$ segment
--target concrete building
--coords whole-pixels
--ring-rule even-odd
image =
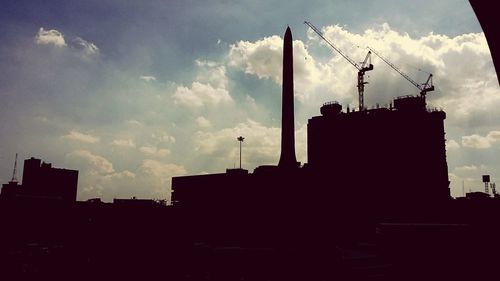
[[[58,200],[69,202],[75,202],[76,200],[78,179],[78,171],[58,168],[53,168],[51,164],[32,157],[32,158],[24,160],[24,165],[22,181],[22,185],[10,186],[6,188],[2,187],[2,198],[11,198],[15,197],[20,198],[45,199]]]

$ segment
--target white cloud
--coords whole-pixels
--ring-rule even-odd
[[[140,78],[140,79],[145,81],[148,82],[156,81],[156,77],[154,76],[143,75],[143,76],[138,77]]]
[[[245,137],[244,146],[247,153],[251,157],[262,157],[267,159],[276,157],[279,153],[281,131],[279,128],[267,127],[259,123],[252,120],[247,120],[246,122],[238,124],[233,128],[228,128],[215,132],[206,132],[198,131],[195,136],[195,150],[201,153],[211,155],[230,155],[236,153],[235,149],[239,147],[236,138],[241,135]]]
[[[128,120],[127,123],[129,125],[135,126],[139,126],[142,125],[139,121],[132,119],[133,120]]]
[[[215,88],[208,84],[204,84],[197,82],[193,82],[190,88],[182,86],[178,87],[173,97],[176,103],[192,107],[200,107],[204,105],[217,105],[221,103],[228,103],[232,101],[228,91],[222,88]]]
[[[67,46],[64,37],[62,33],[58,31],[53,29],[49,30],[46,30],[42,27],[41,26],[35,38],[35,42],[38,44],[43,45],[53,45],[58,47],[62,47]]]
[[[485,137],[475,134],[468,136],[463,136],[462,139],[462,145],[465,147],[480,149],[483,149],[490,148],[495,142],[500,141],[500,131],[490,131]]]
[[[295,94],[303,103],[307,100],[311,103],[318,101],[324,102],[333,96],[334,94],[343,96],[347,94],[348,84],[339,82],[346,77],[346,68],[338,64],[334,67],[332,63],[320,63],[311,55],[303,42],[299,40],[294,40],[293,43],[294,84]],[[270,36],[254,42],[240,41],[230,46],[230,50],[228,55],[229,61],[229,65],[242,69],[245,73],[255,75],[260,78],[269,78],[281,86],[282,74],[282,63],[283,41],[279,36]],[[342,70],[335,71],[340,66]],[[352,80],[348,77],[347,81]],[[335,88],[331,87],[335,84]]]
[[[474,135],[467,136],[463,136],[462,139],[462,144],[464,147],[468,147],[473,148],[482,149],[491,147],[491,143],[487,137],[483,137],[476,134],[472,134]]]
[[[146,154],[155,154],[157,150],[157,148],[152,146],[143,146],[139,148],[140,151]]]
[[[143,146],[139,148],[140,151],[147,154],[154,154],[157,150],[157,148],[152,146]]]
[[[97,143],[100,141],[99,137],[94,136],[89,134],[82,133],[74,129],[70,131],[68,135],[62,136],[63,139],[67,139],[81,142],[90,143]]]
[[[176,141],[175,137],[170,135],[166,132],[161,130],[159,130],[151,134],[152,139],[156,141],[160,144],[172,144],[176,142]]]
[[[142,162],[142,164],[139,169],[140,172],[153,178],[162,186],[168,183],[172,176],[178,176],[186,174],[186,171],[184,167],[179,165],[173,164],[165,164],[156,160],[147,159]]]
[[[66,156],[70,159],[78,160],[82,160],[83,162],[80,161],[78,166],[79,166],[85,170],[88,170],[96,174],[103,175],[113,173],[115,172],[112,163],[105,158],[101,156],[93,154],[89,151],[85,150],[78,150],[67,154]]]
[[[33,119],[40,122],[45,123],[49,123],[49,119],[47,117],[43,116],[35,116]]]
[[[237,166],[239,162],[239,143],[236,138],[241,135],[246,139],[242,144],[242,167],[251,170],[258,166],[267,164],[276,165],[279,159],[281,140],[281,132],[280,128],[274,127],[268,127],[258,122],[249,119],[246,121],[238,124],[231,128],[227,128],[213,132],[207,131],[198,131],[194,136],[194,145],[195,151],[201,159],[210,159],[210,172],[219,172],[229,167]],[[297,160],[304,163],[306,159],[306,142],[307,126],[303,125],[297,129],[295,133],[296,141],[296,152]],[[198,171],[206,171],[207,167]]]
[[[112,145],[120,147],[125,147],[132,148],[136,146],[133,140],[131,139],[116,139],[112,141],[111,144]]]
[[[490,170],[488,166],[483,164],[475,165],[476,164],[471,164],[469,165],[465,165],[457,167],[456,167],[452,170],[454,175],[458,178],[462,179],[466,179],[474,181],[480,181],[481,179],[481,175],[484,174],[488,174],[488,170]]]
[[[242,162],[245,167],[252,169],[260,165],[269,164],[277,164],[279,157],[281,141],[281,129],[276,127],[268,127],[258,122],[248,119],[247,121],[238,124],[232,128],[227,128],[213,132],[199,131],[195,134],[194,139],[195,151],[213,160],[214,171],[226,167],[230,167],[239,161],[239,142],[235,139],[240,135],[245,137],[242,150]],[[296,150],[297,160],[304,163],[306,159],[306,146],[305,142],[307,130],[307,126],[305,125],[296,130],[295,134],[296,138]]]
[[[447,140],[446,143],[446,149],[449,150],[454,150],[460,148],[460,145],[454,140]]]
[[[196,118],[196,122],[198,126],[198,127],[203,128],[207,128],[211,126],[211,122],[209,120],[202,116],[200,116]]]
[[[116,171],[113,167],[112,163],[102,156],[96,155],[89,151],[83,150],[78,150],[67,154],[66,157],[72,166],[77,167],[80,172],[78,194],[78,200],[84,200],[91,198],[99,197],[106,201],[111,201],[115,198],[128,198],[135,196],[142,198],[151,198],[170,199],[170,184],[172,176],[184,175],[187,172],[183,166],[170,163],[164,163],[157,160],[147,159],[143,160],[135,171],[126,170]]]
[[[242,68],[246,73],[256,75],[260,78],[271,78],[277,83],[281,83],[282,59],[282,50],[283,40],[278,36],[274,35],[274,36],[264,38],[255,42],[244,41],[240,41],[235,44],[230,45],[229,60],[230,65]]]
[[[156,146],[146,145],[139,148],[139,150],[143,153],[150,156],[154,156],[163,157],[167,156],[171,153],[169,149],[154,147]]]
[[[478,167],[474,165],[468,165],[470,166],[465,165],[467,166],[463,166],[455,168],[455,171],[460,172],[464,172],[477,171]]]
[[[124,178],[131,179],[136,178],[136,175],[134,173],[127,170],[124,171],[115,173],[114,173],[110,175],[106,175],[105,178]]]
[[[94,44],[83,39],[79,37],[75,37],[71,42],[71,47],[81,51],[85,53],[87,55],[95,55],[99,53],[99,48]]]
[[[157,155],[161,157],[163,157],[167,156],[172,152],[168,149],[165,149],[161,148],[157,150]]]
[[[182,86],[178,86],[173,96],[173,98],[176,104],[180,104],[191,107],[199,107],[209,105],[229,104],[233,101],[227,89],[228,80],[226,76],[226,68],[222,65],[218,65],[214,62],[197,60],[195,61],[199,69],[199,73],[195,80],[190,87]]]
[[[195,62],[198,68],[198,74],[195,80],[201,83],[209,84],[216,88],[227,89],[228,79],[225,66],[212,61],[196,60]]]
[[[52,45],[58,47],[64,47],[68,46],[65,39],[63,34],[60,31],[52,29],[50,30],[45,30],[42,26],[35,37],[35,43],[41,45]],[[93,43],[85,40],[79,37],[75,37],[75,38],[69,41],[69,45],[72,49],[77,50],[83,53],[88,56],[95,55],[99,54],[99,48]]]

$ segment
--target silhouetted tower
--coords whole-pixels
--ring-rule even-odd
[[[16,154],[15,161],[14,165],[12,178],[7,184],[3,184],[1,190],[0,194],[0,198],[12,198],[16,196],[19,192],[19,188],[21,187],[18,182],[17,175],[17,152]]]
[[[11,180],[12,183],[16,183],[18,182],[17,175],[17,162],[18,154],[16,153],[14,166],[13,171],[12,179]]]
[[[489,190],[488,188],[490,180],[490,175],[483,175],[482,178],[482,180],[485,185],[485,193],[488,193],[489,195]]]
[[[281,153],[278,167],[290,168],[299,166],[296,160],[295,147],[294,149],[295,142],[294,133],[294,102],[293,67],[293,58],[292,35],[290,28],[288,26],[284,35],[283,56],[283,65],[282,88],[282,116]]]
[[[239,165],[240,163],[239,167],[241,170],[242,166],[242,142],[244,141],[244,137],[240,136],[236,139],[239,141],[240,145],[240,153],[239,157],[240,155],[239,159],[240,157],[239,161],[240,159]]]

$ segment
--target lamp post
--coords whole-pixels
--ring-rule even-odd
[[[236,139],[240,142],[240,164],[239,166],[241,170],[241,159],[242,157],[241,158],[242,144],[243,140],[244,142],[244,137],[240,136]]]

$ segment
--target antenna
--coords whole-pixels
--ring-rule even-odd
[[[462,189],[463,197],[465,197],[465,193],[464,180],[462,180]]]
[[[14,166],[13,170],[13,174],[12,177],[11,182],[16,182],[16,183],[18,182],[17,177],[17,162],[18,154],[16,153]]]

